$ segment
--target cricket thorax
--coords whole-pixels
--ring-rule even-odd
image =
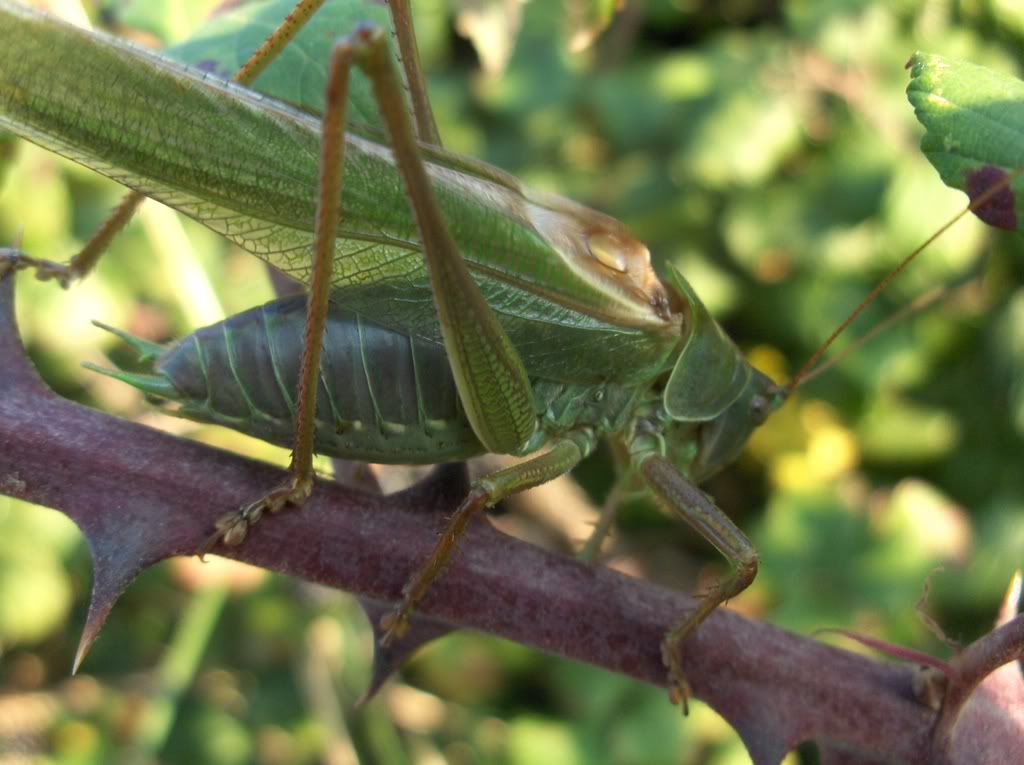
[[[623,442],[632,462],[638,466],[654,455],[668,459],[685,475],[690,475],[690,467],[698,453],[698,440],[700,428],[703,423],[674,421],[667,412],[660,397],[656,394],[648,396],[635,407],[622,431]]]
[[[531,380],[539,417],[538,428],[534,437],[524,450],[524,454],[537,450],[551,439],[575,429],[586,428],[598,433],[614,433],[621,432],[633,416],[638,402],[647,394],[642,387],[609,383],[593,385],[576,385],[539,379]]]

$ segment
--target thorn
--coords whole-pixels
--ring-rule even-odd
[[[89,646],[86,646],[84,640],[80,640],[79,644],[76,651],[70,675],[76,676],[87,653]]]
[[[85,624],[78,644],[71,669],[71,674],[76,675],[100,633],[113,606],[123,588],[111,597],[107,594],[98,593],[95,584]]]
[[[393,605],[362,598],[358,600],[373,630],[373,658],[371,679],[366,689],[357,702],[357,707],[370,702],[391,676],[399,670],[408,658],[422,646],[455,631],[455,627],[414,613],[411,618],[407,634],[388,644],[382,644],[383,630],[381,626],[382,618],[393,612]]]

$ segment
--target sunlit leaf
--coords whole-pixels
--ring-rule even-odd
[[[936,55],[917,53],[911,60],[911,82],[908,88],[908,96],[927,132],[920,146],[947,184],[964,191],[976,202],[985,194],[984,202],[976,212],[980,218],[991,225],[1010,230],[1019,230],[1024,212],[1024,179],[1017,178],[994,193],[990,191],[1008,180],[1007,176],[1024,166],[1024,81],[963,61],[948,60]]]
[[[566,25],[569,36],[569,46],[571,51],[576,52],[581,51],[590,46],[611,22],[616,12],[623,4],[623,0],[563,0],[566,8]]]
[[[470,40],[479,58],[484,72],[491,76],[497,76],[505,70],[513,51],[522,22],[522,10],[523,0],[458,0],[458,10],[456,18],[456,28],[460,34]]]
[[[374,23],[386,29],[390,28],[390,18],[386,5],[372,0],[346,0],[325,4],[281,54],[253,84],[256,90],[316,114],[323,113],[327,71],[333,45],[362,22]],[[264,0],[244,4],[216,16],[189,40],[168,50],[167,54],[179,61],[193,65],[230,80],[295,5],[294,0]],[[349,102],[350,118],[361,125],[376,125],[378,120],[369,84],[360,70],[352,73]]]
[[[221,0],[146,0],[142,3],[138,0],[108,0],[100,7],[104,20],[119,28],[126,28],[136,32],[144,32],[154,36],[165,45],[178,42],[189,36],[217,6]]]

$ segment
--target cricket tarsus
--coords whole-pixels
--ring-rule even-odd
[[[229,546],[236,546],[242,543],[247,535],[249,528],[258,522],[265,513],[276,513],[290,506],[300,507],[312,493],[313,483],[311,471],[308,475],[304,473],[295,473],[283,484],[270,491],[267,495],[237,511],[223,516],[215,522],[215,531],[200,551],[201,557],[211,550],[218,540]]]

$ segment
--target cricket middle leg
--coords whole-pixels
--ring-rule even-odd
[[[717,582],[707,591],[699,595],[696,607],[670,629],[662,643],[662,656],[669,674],[669,691],[672,703],[681,703],[685,714],[690,690],[683,670],[681,656],[685,641],[716,608],[748,587],[755,577],[758,569],[758,554],[751,542],[723,511],[705,494],[685,477],[663,456],[650,456],[640,466],[641,474],[661,505],[684,519],[690,526],[719,550],[733,566],[733,574]]]

